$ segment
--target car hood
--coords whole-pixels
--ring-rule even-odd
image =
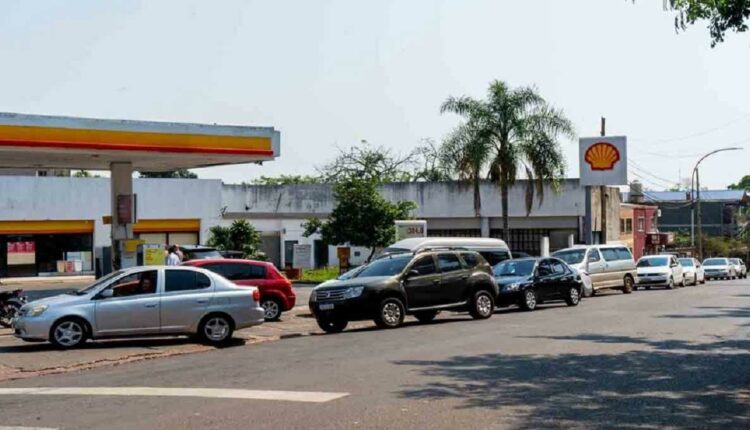
[[[519,283],[526,282],[531,280],[531,276],[495,276],[496,281],[500,286],[509,285],[515,283]]]
[[[377,277],[358,277],[346,280],[335,280],[327,281],[314,288],[317,290],[328,289],[346,287],[378,284],[388,280],[392,280],[393,276],[379,276]]]
[[[28,303],[33,303],[34,305],[38,305],[42,304],[50,306],[70,305],[80,303],[86,301],[90,299],[90,295],[80,295],[82,296],[71,294],[60,294],[62,295],[53,296],[40,299]]]

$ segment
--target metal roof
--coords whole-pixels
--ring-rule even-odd
[[[748,202],[748,193],[744,190],[700,190],[700,197],[702,201]],[[644,203],[675,202],[686,202],[690,201],[690,192],[684,191],[644,191]],[[623,193],[623,201],[628,202],[629,193]]]

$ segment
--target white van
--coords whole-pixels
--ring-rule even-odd
[[[429,248],[450,247],[461,248],[477,252],[483,256],[492,267],[499,263],[512,258],[512,255],[507,245],[503,240],[491,238],[444,237],[422,237],[420,238],[409,238],[401,240],[384,249],[381,255],[385,255],[404,252],[414,252],[424,249]]]
[[[594,295],[598,290],[607,289],[620,289],[626,294],[630,294],[634,288],[636,276],[636,264],[630,251],[625,245],[580,245],[554,252],[552,256],[563,260],[572,267],[589,275],[592,281]]]

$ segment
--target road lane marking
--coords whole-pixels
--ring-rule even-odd
[[[0,388],[0,395],[59,395],[104,396],[142,396],[175,397],[192,397],[226,399],[259,400],[322,403],[327,402],[348,396],[350,393],[322,392],[292,391],[255,390],[235,389],[197,388],[139,387],[34,387],[30,388]]]

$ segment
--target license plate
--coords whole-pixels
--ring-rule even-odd
[[[334,309],[334,304],[332,303],[323,303],[325,304],[320,304],[319,308],[321,309],[319,310],[330,310]]]

